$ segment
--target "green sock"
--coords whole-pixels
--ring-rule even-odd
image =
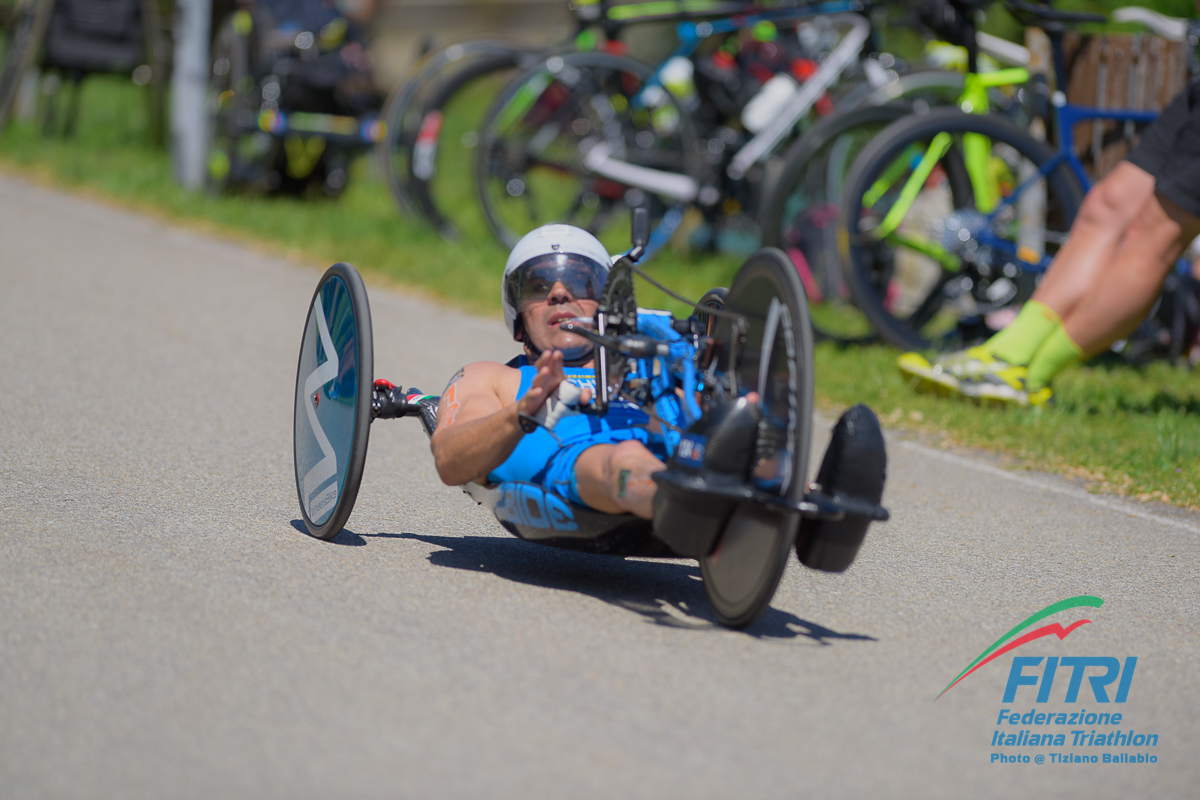
[[[1038,349],[1028,366],[1026,382],[1028,391],[1035,391],[1048,384],[1052,378],[1068,366],[1083,359],[1083,349],[1068,336],[1063,325],[1059,325]]]
[[[1061,319],[1057,313],[1046,305],[1036,301],[1028,301],[1011,324],[996,334],[984,344],[984,348],[993,355],[1013,365],[1028,365],[1044,341],[1057,329],[1061,329]]]

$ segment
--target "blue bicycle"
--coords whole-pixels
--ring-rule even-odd
[[[670,456],[667,469],[653,476],[658,486],[653,520],[600,513],[530,483],[467,484],[463,490],[492,511],[503,527],[520,538],[557,547],[611,555],[698,559],[706,593],[721,624],[739,629],[753,623],[767,608],[793,549],[803,564],[818,570],[842,572],[854,561],[871,521],[888,518],[881,505],[886,465],[885,445],[876,415],[864,405],[853,406],[838,422],[814,484],[807,481],[812,411],[812,337],[802,285],[788,258],[778,250],[761,250],[744,263],[729,288],[709,291],[687,319],[637,307],[632,281],[649,235],[649,224],[635,224],[637,245],[613,266],[592,325],[575,324],[574,331],[593,341],[596,393],[584,413],[602,415],[616,399],[639,405],[664,434]],[[335,263],[322,278],[309,309],[300,354],[295,392],[294,455],[299,502],[307,531],[320,539],[333,539],[348,521],[360,484],[372,421],[414,415],[432,435],[439,398],[373,379],[372,331],[366,290],[353,266]]]

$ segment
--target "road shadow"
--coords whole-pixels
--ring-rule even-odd
[[[700,631],[728,631],[717,622],[704,593],[698,564],[664,560],[637,560],[575,552],[535,544],[514,538],[467,536],[437,536],[408,533],[351,534],[357,539],[378,537],[415,540],[440,548],[429,555],[430,563],[441,567],[487,573],[522,584],[583,594],[637,614],[653,624]],[[761,639],[799,639],[826,647],[837,641],[877,641],[869,635],[839,632],[772,607],[752,626],[740,632]]]
[[[322,540],[329,543],[344,546],[364,546],[368,543],[361,536],[347,529],[343,528],[339,533],[332,538],[327,540]],[[309,535],[303,520],[291,520],[291,526],[305,535]]]

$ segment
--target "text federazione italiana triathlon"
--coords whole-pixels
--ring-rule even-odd
[[[1124,719],[1121,712],[1096,712],[1085,708],[1066,712],[1023,711],[1004,706],[999,711],[996,722],[998,729],[992,733],[991,746],[1009,748],[1043,748],[1054,747],[1089,748],[1084,753],[1050,753],[1050,763],[1156,763],[1158,758],[1145,748],[1156,748],[1159,742],[1159,734],[1140,732],[1134,729],[1118,729]],[[993,754],[993,761],[1026,761],[1027,758],[1007,758]],[[1105,753],[1093,748],[1106,748]]]

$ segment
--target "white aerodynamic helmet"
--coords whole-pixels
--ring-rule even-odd
[[[524,301],[544,298],[556,281],[561,281],[576,298],[599,299],[613,260],[602,244],[591,234],[580,228],[565,224],[548,224],[540,227],[525,235],[512,250],[506,262],[502,284],[502,301],[506,324],[514,339],[520,340],[519,316]]]

